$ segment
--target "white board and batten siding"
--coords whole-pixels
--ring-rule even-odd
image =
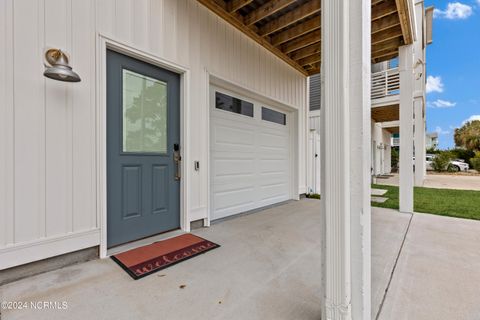
[[[303,156],[307,143],[306,78],[193,0],[5,0],[0,2],[0,176],[0,270],[9,267],[100,244],[100,221],[98,206],[96,131],[97,111],[97,43],[99,34],[184,67],[190,71],[189,145],[187,146],[190,159],[199,161],[205,169],[208,159],[208,99],[209,73],[298,110],[298,153]],[[58,47],[70,53],[72,67],[82,77],[82,82],[74,84],[56,82],[43,77],[43,53],[46,47]],[[208,217],[208,170],[193,171],[193,163],[188,165],[188,190],[190,207],[185,211],[190,221]],[[297,183],[300,192],[305,192],[306,165],[304,157],[300,156]]]

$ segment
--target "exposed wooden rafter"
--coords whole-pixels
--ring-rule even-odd
[[[320,61],[321,58],[319,53],[315,53],[315,54],[309,56],[305,58],[299,60],[298,62],[302,67],[308,65],[310,65],[317,62],[321,62]]]
[[[319,17],[315,17],[306,21],[276,35],[271,38],[271,41],[274,46],[277,46],[283,43],[287,42],[303,35],[315,30],[319,29],[321,24]]]
[[[228,1],[227,8],[228,12],[233,13],[247,5],[253,2],[253,0],[233,0],[229,2]]]
[[[371,30],[372,34],[373,34],[384,31],[393,27],[400,25],[400,21],[398,17],[398,15],[392,14],[394,15],[389,15],[379,19],[372,21]]]
[[[298,60],[306,57],[311,55],[315,53],[320,53],[321,49],[321,45],[320,41],[303,48],[289,54],[292,59],[294,60]]]
[[[281,59],[305,75],[309,75],[319,70],[321,55],[321,0],[196,0]],[[372,0],[371,26],[372,62],[384,61],[398,55],[398,48],[413,41],[413,28],[412,15],[409,0]]]
[[[295,2],[297,0],[272,0],[267,2],[263,5],[257,9],[251,12],[245,16],[244,21],[245,25],[249,26],[281,10]]]
[[[318,42],[321,36],[321,30],[317,30],[300,37],[288,42],[284,44],[280,47],[283,52],[288,53],[295,51],[310,45],[314,43]]]
[[[411,8],[409,0],[395,0],[398,11],[398,15],[401,23],[401,27],[403,34],[403,39],[405,44],[412,44],[414,40],[414,36],[413,23],[410,13],[413,8]]]
[[[387,15],[397,14],[397,9],[396,5],[394,1],[386,1],[372,7],[372,14],[371,18],[373,22],[384,17],[389,16]]]
[[[259,30],[260,35],[265,36],[287,27],[299,21],[312,15],[320,12],[320,0],[312,0],[292,11],[285,14],[261,27]]]
[[[243,23],[233,16],[233,15],[226,11],[226,9],[219,5],[213,0],[197,0],[197,1],[228,22],[236,28],[267,49],[273,53],[278,57],[284,61],[303,74],[306,75],[308,74],[305,69],[304,69],[293,60],[280,50],[274,46],[267,40],[248,27]]]

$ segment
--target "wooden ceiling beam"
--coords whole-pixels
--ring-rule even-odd
[[[287,27],[307,17],[320,12],[320,0],[312,0],[289,12],[270,22],[269,22],[260,28],[259,33],[262,36],[266,36],[277,31]]]
[[[289,53],[303,48],[320,41],[321,35],[321,34],[320,30],[317,30],[298,38],[284,44],[280,47],[282,52],[287,53]]]
[[[308,74],[309,76],[320,73],[320,63],[317,63],[313,65],[312,69],[310,69],[308,70]]]
[[[372,34],[374,34],[391,28],[400,25],[400,21],[397,15],[392,14],[372,22],[371,26],[371,30]]]
[[[213,0],[196,0],[200,3],[233,26],[256,42],[274,54],[279,58],[303,74],[308,75],[305,69],[302,67],[283,52],[271,44],[271,43],[241,22],[228,12],[221,6]]]
[[[395,0],[398,11],[399,20],[401,21],[401,26],[403,34],[403,39],[405,44],[412,44],[414,40],[413,22],[411,19],[411,14],[410,10],[413,10],[409,4],[409,0]]]
[[[402,40],[398,37],[382,42],[372,45],[371,49],[372,55],[373,56],[377,53],[379,52],[386,51],[398,50],[398,47],[402,45]]]
[[[231,13],[235,12],[239,10],[245,6],[253,2],[253,0],[233,0],[227,3],[227,11]]]
[[[379,51],[375,53],[372,53],[372,60],[376,62],[386,61],[398,56],[398,49],[391,49],[389,50]]]
[[[397,50],[396,52],[393,52],[389,55],[385,55],[377,57],[372,57],[372,63],[377,63],[391,60],[392,59],[398,57],[399,54]]]
[[[299,60],[298,63],[300,65],[303,67],[307,65],[310,65],[315,63],[320,62],[321,58],[320,54],[316,53],[317,54],[314,54],[305,58]]]
[[[294,60],[299,60],[315,53],[320,53],[321,51],[321,43],[320,41],[315,43],[291,53],[288,55]]]
[[[296,0],[272,0],[268,1],[257,9],[249,13],[245,16],[244,21],[245,25],[249,26],[275,13],[296,2]]]
[[[373,22],[374,21],[377,20],[392,14],[396,14],[398,10],[395,1],[391,0],[384,2],[374,6],[372,6],[371,18]]]
[[[403,35],[401,28],[401,26],[396,26],[385,31],[377,33],[372,35],[371,40],[371,44],[374,45],[398,37],[402,37]]]
[[[321,24],[320,17],[315,17],[313,18],[286,30],[272,37],[271,40],[272,45],[277,46],[281,44],[289,41],[315,30],[320,29]]]

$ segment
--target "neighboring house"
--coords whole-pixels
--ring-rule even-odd
[[[391,139],[391,146],[394,147],[398,147],[400,143],[400,138],[399,133],[393,133]]]
[[[406,65],[407,70],[415,75],[408,85],[413,85],[416,91],[407,104],[400,104],[400,95],[401,89],[400,80],[399,57],[393,57],[387,61],[371,64],[371,100],[372,104],[371,117],[371,175],[383,175],[391,172],[391,147],[400,147],[400,107],[414,109],[415,134],[412,138],[415,144],[414,154],[417,149],[423,154],[419,159],[425,158],[425,149],[438,143],[436,133],[424,135],[426,119],[425,100],[426,88],[425,84],[426,74],[425,64],[426,60],[426,47],[431,41],[431,22],[430,17],[432,8],[425,9],[421,0],[416,2],[418,39],[416,42],[415,49],[412,55],[414,62],[410,65]],[[320,106],[317,102],[320,94],[320,75],[310,77],[310,99],[318,99],[314,103],[310,102],[310,130],[319,134],[321,125]],[[425,175],[425,164],[419,164],[418,167],[423,169],[417,171],[414,182],[418,185],[422,185]],[[306,179],[310,183],[309,190],[314,191],[318,189],[311,183],[316,179]],[[317,168],[312,168],[308,172],[318,172]],[[309,153],[308,158],[315,157],[315,154]],[[316,165],[313,161],[308,165]]]
[[[438,140],[438,133],[436,132],[429,132],[431,133],[426,133],[426,148],[429,149],[435,149],[437,148],[439,143]]]
[[[323,238],[323,274],[323,319],[370,319],[370,129],[370,122],[365,115],[371,111],[377,129],[388,121],[397,121],[400,112],[401,150],[405,173],[412,167],[413,104],[414,92],[424,93],[424,3],[407,0],[352,1],[344,0],[298,0],[282,1],[165,0],[161,1],[119,0],[46,1],[4,0],[0,6],[0,69],[1,133],[0,138],[0,270],[88,248],[97,249],[103,259],[117,245],[178,228],[188,233],[193,222],[209,226],[212,221],[300,197],[307,192],[309,130],[308,77],[319,73],[322,58],[322,98],[327,102],[321,111],[322,163],[322,220],[317,236]],[[371,102],[369,64],[387,61],[399,55],[399,94],[376,98]],[[401,211],[413,211],[408,205],[413,186],[405,186],[401,177]],[[422,113],[424,95],[415,99],[415,113]],[[384,110],[384,118],[377,118],[374,111]],[[387,135],[382,133],[375,146]],[[412,67],[417,69],[414,81]]]

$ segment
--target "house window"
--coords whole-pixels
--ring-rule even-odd
[[[286,114],[267,108],[266,107],[262,107],[262,120],[272,122],[283,125],[286,125]]]
[[[230,96],[216,91],[216,108],[219,109],[235,113],[244,115],[246,116],[253,117],[253,112],[254,106],[252,103]]]

